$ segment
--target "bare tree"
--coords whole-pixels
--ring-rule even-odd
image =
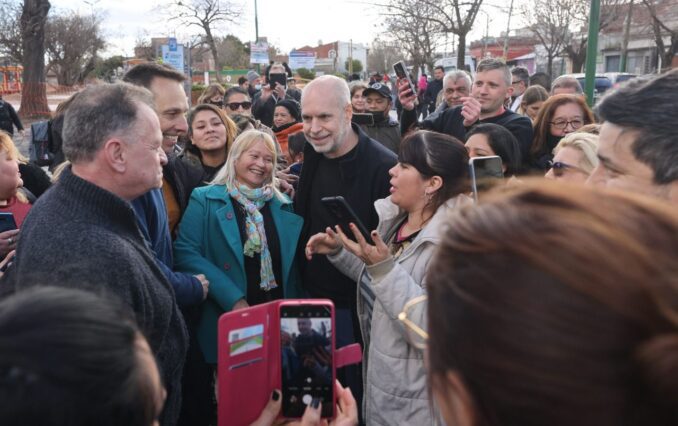
[[[378,38],[373,41],[368,53],[367,62],[367,69],[381,73],[390,73],[392,65],[401,59],[401,50],[392,42],[387,42]]]
[[[48,0],[24,0],[20,22],[22,36],[23,64],[23,87],[19,112],[24,117],[42,117],[49,114],[49,109],[46,96],[45,73],[45,29],[48,13],[51,6]]]
[[[678,29],[676,7],[675,3],[655,0],[642,0],[651,18],[651,26],[657,48],[662,58],[662,66],[667,69],[671,67],[674,56],[678,54]],[[666,36],[669,40],[668,45],[663,41]],[[674,24],[669,26],[669,21]]]
[[[424,4],[431,10],[431,15],[429,19],[440,26],[439,29],[442,33],[451,33],[457,35],[458,39],[457,48],[457,69],[465,69],[466,41],[467,34],[472,30],[476,17],[484,0],[424,0],[420,2]]]
[[[432,70],[436,51],[441,46],[444,36],[439,23],[430,19],[435,12],[431,5],[417,0],[393,0],[386,6],[382,6],[382,14],[385,18],[385,30],[401,48],[405,50],[414,65],[423,69],[425,64]]]
[[[522,9],[522,13],[528,23],[528,27],[538,40],[545,50],[547,55],[547,73],[553,76],[553,62],[555,57],[561,54],[569,34],[569,28],[572,19],[570,9],[574,0],[533,0],[530,4],[526,4]]]
[[[82,82],[87,75],[95,69],[97,53],[105,47],[105,42],[100,30],[100,19],[95,16],[83,16],[73,12],[69,12],[63,15],[51,16],[48,20],[46,28],[46,48],[49,60],[48,69],[54,71],[60,85],[72,85]]]
[[[570,3],[570,12],[572,25],[569,32],[564,43],[564,52],[570,59],[572,63],[572,72],[576,73],[581,72],[584,63],[586,59],[588,40],[588,28],[590,20],[589,12],[590,0],[575,0]],[[599,23],[599,31],[603,32],[610,24],[623,18],[623,12],[620,6],[625,0],[601,0]]]
[[[217,81],[222,82],[220,71],[222,65],[217,47],[217,41],[214,33],[219,27],[227,22],[234,22],[242,13],[241,9],[233,3],[223,0],[171,0],[169,7],[167,6],[161,6],[165,13],[169,15],[170,19],[186,26],[196,26],[202,30],[204,37],[204,42],[208,45],[213,57],[217,73]]]
[[[23,61],[23,50],[21,28],[20,23],[22,11],[22,6],[21,2],[14,0],[2,0],[0,3],[0,54],[7,56],[20,63]]]

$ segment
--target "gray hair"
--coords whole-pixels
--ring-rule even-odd
[[[571,88],[575,90],[575,94],[583,94],[583,90],[581,85],[579,81],[575,78],[567,75],[563,75],[558,77],[552,84],[550,94],[553,95],[555,90],[559,88]]]
[[[93,160],[96,154],[104,145],[106,141],[113,137],[120,137],[127,138],[135,129],[140,105],[146,105],[151,108],[155,108],[152,93],[147,89],[127,83],[92,85],[83,90],[71,104],[65,114],[63,132],[63,149],[67,159],[73,163],[87,162]]]
[[[268,134],[264,132],[256,130],[247,130],[239,135],[232,144],[225,164],[217,173],[210,184],[221,185],[225,185],[228,192],[238,187],[235,164],[242,154],[252,147],[256,142],[263,141],[266,147],[273,157],[273,163],[271,175],[264,183],[264,186],[270,186],[277,198],[282,201],[288,200],[285,195],[279,191],[278,187],[280,182],[275,173],[277,168],[277,153],[275,143],[272,137]]]
[[[326,95],[334,97],[340,107],[343,108],[351,104],[351,97],[348,85],[346,81],[338,77],[331,75],[323,75],[313,80],[305,86],[302,95],[302,110],[303,108],[303,104],[304,96],[318,85],[325,83],[332,86],[331,92]]]
[[[449,81],[465,80],[464,81],[468,89],[470,90],[472,83],[471,79],[469,75],[466,71],[462,70],[452,70],[445,75],[443,79],[443,88],[447,83]]]
[[[569,147],[579,151],[582,153],[582,159],[577,166],[585,170],[589,175],[598,166],[599,162],[597,155],[597,150],[599,137],[593,134],[580,132],[574,132],[563,137],[553,151],[554,155],[558,153],[561,149]]]
[[[502,71],[503,77],[505,82],[507,86],[511,86],[512,82],[511,72],[508,65],[504,62],[498,59],[492,58],[486,58],[479,62],[476,69],[476,73],[494,70],[498,70]]]

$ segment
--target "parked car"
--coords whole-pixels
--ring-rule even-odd
[[[636,74],[627,73],[613,72],[608,72],[603,75],[611,80],[613,88],[617,88],[623,82],[637,77]]]
[[[604,93],[613,86],[612,80],[606,76],[602,74],[596,74],[595,78],[594,91],[594,105]],[[568,77],[572,77],[578,80],[583,90],[585,90],[586,77],[584,73],[576,73],[574,74],[567,74]]]

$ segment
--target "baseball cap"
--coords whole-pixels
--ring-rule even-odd
[[[382,83],[372,83],[367,89],[363,90],[363,96],[366,96],[371,93],[377,93],[385,98],[391,99],[391,91],[388,86]]]

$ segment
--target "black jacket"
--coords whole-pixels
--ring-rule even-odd
[[[425,92],[423,101],[428,107],[429,112],[432,113],[435,109],[435,105],[438,94],[442,89],[443,85],[443,80],[434,79],[430,82],[429,82]]]
[[[501,125],[511,132],[518,140],[521,152],[523,166],[529,164],[529,155],[533,137],[533,129],[531,120],[527,117],[508,110],[506,110],[503,114],[493,117],[478,121],[477,124],[491,123]],[[461,106],[458,106],[433,113],[421,122],[420,125],[423,129],[435,131],[453,136],[463,142],[466,140],[466,133],[472,126],[467,129],[463,124],[464,119],[461,113]],[[403,134],[411,127],[417,124],[416,114],[415,110],[411,111],[403,110],[401,117],[401,130]]]
[[[390,116],[389,119],[383,122],[372,125],[360,125],[361,129],[365,132],[367,136],[377,141],[393,152],[397,155],[399,151],[401,140],[400,124],[396,121],[390,119]]]
[[[261,100],[262,91],[259,91],[254,97],[253,101],[252,112],[255,118],[261,121],[265,125],[269,127],[273,127],[273,119],[276,102],[273,95],[268,98],[264,103]],[[297,100],[289,91],[287,91],[284,99]]]
[[[201,167],[197,167],[192,165],[187,161],[175,154],[168,155],[168,162],[163,168],[163,176],[170,185],[180,208],[182,215],[186,208],[192,191],[197,187],[202,185],[202,179],[203,171]]]
[[[16,126],[19,131],[23,130],[24,128],[14,108],[10,103],[0,99],[0,130],[4,130],[12,136],[14,131],[14,126]]]
[[[52,285],[89,290],[109,298],[118,298],[130,307],[156,358],[168,394],[161,420],[162,425],[176,425],[181,403],[181,377],[188,341],[187,333],[183,318],[176,303],[173,289],[156,262],[140,231],[131,204],[115,195],[74,175],[69,168],[65,169],[58,182],[36,202],[22,226],[22,238],[18,245],[15,261],[0,282],[0,287],[8,286],[18,291],[36,285]]]
[[[359,218],[369,230],[376,229],[379,219],[373,202],[389,195],[390,183],[389,169],[397,163],[396,155],[374,140],[368,137],[356,124],[352,124],[353,131],[359,135],[359,141],[354,155],[340,163],[341,175],[337,177],[344,188],[345,199]],[[312,234],[310,217],[317,217],[310,207],[311,203],[310,199],[312,187],[322,154],[316,153],[311,144],[307,143],[304,150],[304,160],[295,201],[295,212],[304,218],[304,224],[299,239],[297,258],[302,269],[306,267],[305,245]],[[355,287],[333,288],[333,280],[320,278],[314,283],[303,282],[304,286],[313,297],[328,297],[340,306],[346,306],[351,300],[355,300]],[[324,256],[315,256],[311,262],[327,263],[326,268],[332,268],[333,273],[339,273]]]

